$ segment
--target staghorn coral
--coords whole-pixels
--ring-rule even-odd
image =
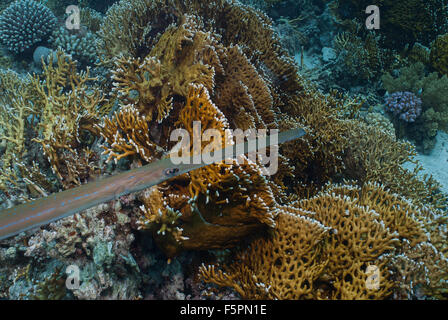
[[[30,0],[19,0],[12,3],[9,7],[4,10],[0,16],[0,39],[7,47],[11,51],[15,53],[21,53],[39,43],[47,40],[56,25],[56,18],[49,8],[36,1]]]

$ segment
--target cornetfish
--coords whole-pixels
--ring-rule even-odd
[[[188,157],[183,159],[178,165],[174,165],[170,158],[166,158],[135,169],[130,170],[104,179],[100,179],[78,187],[60,192],[49,196],[4,210],[0,212],[0,241],[25,231],[45,225],[108,201],[114,200],[122,196],[140,191],[158,184],[174,177],[205,166],[211,164],[199,163],[194,163],[193,158]],[[252,139],[243,143],[232,145],[217,151],[224,155],[219,162],[230,157],[226,155],[234,155],[230,158],[235,158],[243,154],[256,152],[261,139]],[[272,136],[264,137],[263,148],[287,142],[304,136],[306,132],[301,128],[296,128],[278,134],[278,139],[272,139]]]

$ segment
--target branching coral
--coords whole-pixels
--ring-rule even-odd
[[[162,149],[152,142],[149,133],[149,123],[145,116],[140,116],[138,111],[132,106],[122,108],[117,114],[116,112],[113,120],[106,118],[100,128],[101,135],[103,136],[110,147],[103,146],[105,154],[109,155],[108,161],[114,159],[115,162],[126,157],[138,154],[140,158],[149,163],[161,155]]]
[[[384,38],[383,42],[388,46],[403,47],[407,44],[417,42],[427,45],[439,34],[445,33],[448,27],[446,20],[447,16],[446,10],[440,9],[446,7],[448,1],[444,0],[432,0],[428,1],[412,0],[402,0],[398,1],[390,0],[371,1],[367,0],[334,0],[332,6],[333,12],[341,24],[347,24],[347,20],[355,19],[358,21],[365,21],[366,17],[365,10],[370,5],[378,5],[381,11],[381,27]]]
[[[279,215],[276,229],[271,239],[261,239],[253,241],[247,250],[239,253],[234,259],[234,263],[219,269],[215,266],[202,266],[199,272],[202,280],[224,286],[229,286],[235,289],[243,299],[289,299],[312,298],[316,289],[314,283],[322,272],[326,264],[324,253],[325,240],[330,230],[316,221],[290,213],[285,208]]]
[[[346,165],[345,175],[362,183],[369,182],[376,182],[380,183],[396,193],[401,194],[419,204],[430,204],[437,208],[444,208],[446,205],[446,196],[440,193],[438,183],[431,177],[426,176],[422,179],[418,176],[422,169],[418,164],[413,171],[406,170],[403,166],[406,162],[415,162],[414,158],[416,154],[414,146],[407,142],[400,142],[392,135],[386,133],[380,128],[366,125],[352,120],[352,129],[350,135],[351,146],[347,148],[344,161]]]
[[[261,229],[265,226],[273,227],[273,220],[276,214],[275,201],[266,181],[257,165],[242,156],[242,163],[238,164],[236,160],[229,164],[224,162],[212,165],[193,171],[162,186],[159,190],[143,195],[142,202],[146,204],[142,209],[146,217],[143,224],[151,228],[150,224],[155,222],[155,236],[159,243],[169,255],[175,254],[180,248],[187,249],[216,248],[231,246],[248,236],[256,229]],[[205,87],[191,86],[185,107],[181,110],[177,126],[186,129],[193,137],[193,121],[201,121],[202,132],[208,129],[215,129],[223,134],[228,128],[228,124],[223,115],[211,102]],[[194,154],[195,149],[192,142],[187,147],[188,153],[181,156],[190,156]],[[171,223],[171,227],[167,229],[164,217],[177,217]],[[215,147],[219,149],[224,146],[224,141],[214,141]],[[168,230],[170,233],[168,238],[159,230]],[[205,141],[199,150],[210,146]],[[183,230],[181,239],[179,230]],[[163,202],[157,199],[161,197]]]
[[[27,100],[34,95],[31,87],[29,78],[22,79],[19,75],[12,71],[0,72],[0,121],[1,125],[0,134],[0,139],[6,147],[2,156],[2,163],[0,179],[0,189],[6,192],[6,181],[14,186],[18,186],[17,175],[15,168],[15,164],[19,164],[23,161],[26,151],[25,145],[26,141],[26,129],[30,124],[28,116],[37,114],[35,107]]]
[[[88,88],[87,83],[95,78],[89,77],[89,68],[86,72],[76,73],[76,63],[59,51],[57,55],[56,66],[53,66],[53,57],[48,65],[44,63],[44,72],[42,76],[34,75],[33,84],[37,92],[35,102],[40,108],[39,136],[33,140],[40,143],[54,172],[65,186],[76,185],[94,172],[96,167],[92,165],[96,155],[86,148],[80,152],[75,149],[81,145],[80,132],[84,130],[96,133],[93,124],[97,116],[97,107],[104,99],[98,90]]]
[[[129,56],[135,56],[151,47],[154,43],[155,39],[164,31],[167,26],[176,21],[176,17],[173,13],[163,1],[139,0],[130,2],[126,1],[121,1],[114,4],[108,11],[99,32],[100,38],[99,50],[102,55],[102,59],[107,62],[113,58],[120,55]],[[163,14],[158,13],[163,12]]]
[[[234,288],[243,298],[270,299],[375,299],[393,297],[420,297],[422,291],[429,296],[440,297],[446,294],[447,217],[439,209],[446,209],[446,200],[432,179],[420,179],[418,173],[405,170],[402,166],[416,154],[411,145],[397,141],[394,135],[359,120],[358,113],[365,100],[345,97],[334,92],[323,94],[299,75],[293,62],[281,47],[269,18],[260,12],[234,1],[218,0],[205,4],[199,0],[121,0],[108,11],[99,32],[101,67],[110,73],[99,86],[88,70],[78,73],[74,62],[59,51],[55,60],[43,64],[43,73],[26,82],[26,88],[33,93],[22,92],[14,77],[7,77],[7,87],[24,97],[23,110],[12,102],[22,102],[8,92],[2,99],[16,111],[0,116],[20,127],[15,131],[4,125],[1,136],[12,137],[9,145],[0,146],[10,169],[16,155],[22,156],[29,145],[43,153],[65,189],[90,180],[102,163],[92,140],[99,138],[111,170],[138,166],[164,158],[177,142],[170,139],[174,129],[185,129],[193,139],[213,128],[221,136],[233,137],[229,129],[286,129],[303,127],[308,133],[300,139],[280,146],[277,173],[267,177],[259,160],[244,156],[237,160],[221,162],[179,176],[150,189],[101,206],[50,225],[29,238],[24,254],[27,259],[83,260],[89,268],[84,273],[90,277],[74,295],[79,298],[98,298],[107,290],[117,297],[136,297],[149,262],[141,255],[141,243],[133,243],[135,229],[147,230],[170,259],[183,250],[207,250],[239,247],[232,262],[221,267],[203,265],[200,276],[206,281]],[[47,195],[61,186],[49,184],[44,175],[56,178],[42,164],[48,164],[44,158],[30,157],[16,165],[7,178],[11,182],[24,181],[32,197]],[[338,37],[342,48],[350,52],[350,45],[363,50],[358,65],[380,69],[385,63],[376,37]],[[422,100],[435,108],[445,102],[435,94],[445,85],[428,86],[440,78],[414,76],[411,71],[407,80],[422,88]],[[191,139],[181,151],[183,156],[191,156],[224,146],[226,142],[214,136],[212,141],[203,140],[197,146]],[[131,268],[135,277],[129,290],[125,288]],[[438,117],[429,107],[420,117]],[[330,184],[347,178],[356,181],[342,185]],[[137,238],[148,242],[148,236],[142,232]],[[117,286],[117,277],[127,279]],[[366,78],[378,75],[365,72]],[[98,26],[97,18],[91,30]]]

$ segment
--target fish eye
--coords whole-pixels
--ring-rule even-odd
[[[179,173],[179,169],[177,168],[167,168],[169,169],[165,169],[164,174],[167,176],[172,176],[176,174],[178,171]]]

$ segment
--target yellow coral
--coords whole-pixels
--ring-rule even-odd
[[[157,233],[164,237],[167,232],[173,237],[175,241],[180,242],[189,239],[182,236],[182,229],[175,224],[177,220],[182,214],[168,206],[166,202],[163,201],[163,196],[158,187],[156,186],[145,191],[141,197],[144,204],[139,207],[143,214],[143,218],[139,221],[141,228],[150,229],[156,227]]]
[[[381,128],[370,126],[358,121],[350,121],[350,129],[347,134],[351,142],[347,149],[344,161],[346,168],[346,176],[352,179],[357,179],[360,183],[371,182],[377,182],[385,186],[392,191],[402,195],[412,200],[417,204],[430,204],[437,208],[444,208],[446,205],[446,196],[440,193],[438,183],[431,177],[424,176],[423,179],[418,176],[422,168],[415,160],[416,151],[413,145],[407,142],[398,141],[395,137],[384,132]],[[411,162],[416,164],[415,170],[411,171],[406,169],[402,166],[407,162]]]
[[[115,90],[124,105],[132,104],[140,111],[147,115],[148,121],[152,121],[154,112],[159,123],[167,117],[173,107],[173,99],[174,95],[187,96],[189,84],[201,84],[212,90],[214,86],[214,69],[212,65],[207,64],[205,57],[209,57],[210,61],[217,60],[210,57],[210,51],[213,51],[213,41],[209,33],[199,32],[194,33],[184,25],[178,28],[174,27],[169,28],[162,36],[149,55],[142,61],[132,58],[120,58],[116,60],[116,69],[113,77]]]
[[[93,124],[97,116],[97,107],[103,101],[103,97],[99,90],[89,88],[86,83],[96,79],[89,77],[89,69],[85,72],[77,73],[76,68],[76,63],[59,51],[56,58],[56,66],[53,65],[53,58],[51,57],[49,63],[43,65],[44,71],[42,76],[34,75],[32,82],[37,94],[34,100],[41,110],[41,120],[39,124],[39,137],[32,140],[41,144],[44,153],[47,157],[54,172],[66,187],[80,184],[80,176],[85,175],[79,169],[89,172],[91,168],[83,167],[79,161],[83,157],[88,164],[92,159],[88,150],[83,150],[81,155],[75,149],[79,144],[79,134],[82,129],[97,134]]]
[[[276,220],[277,224],[272,236],[252,242],[249,247],[238,252],[232,264],[220,267],[203,265],[198,272],[202,280],[220,285],[234,288],[245,299],[382,299],[394,294],[413,291],[428,278],[430,282],[425,284],[425,290],[441,293],[447,275],[446,268],[447,261],[440,252],[429,244],[424,223],[420,221],[425,214],[423,210],[374,184],[366,184],[361,188],[351,185],[329,185],[326,190],[315,197],[301,200],[280,208],[280,212]],[[412,270],[409,264],[414,258],[421,264],[421,268]],[[419,276],[423,277],[416,282],[412,282]],[[398,270],[399,274],[395,275],[391,272]],[[431,275],[426,270],[433,270]]]
[[[124,108],[117,112],[112,120],[106,117],[104,119],[104,123],[99,127],[100,133],[103,136],[110,147],[102,146],[104,150],[104,154],[108,155],[108,161],[114,159],[115,163],[119,160],[126,157],[138,154],[141,158],[147,162],[151,162],[160,155],[162,150],[153,142],[149,134],[149,123],[144,116],[140,116],[137,110],[132,105]]]
[[[167,216],[166,207],[172,212],[182,213],[168,231],[181,230],[184,238],[176,243],[154,231],[156,239],[168,255],[175,255],[179,249],[197,249],[231,247],[257,230],[261,230],[267,226],[274,227],[274,219],[277,213],[275,206],[275,200],[265,178],[261,175],[261,171],[257,164],[251,162],[243,156],[241,165],[235,160],[230,163],[223,162],[198,169],[162,185],[158,192],[148,193],[143,201],[146,205],[142,210],[145,216],[142,220],[147,225],[163,225],[160,219]],[[186,129],[193,138],[193,121],[201,122],[201,134],[208,129],[217,129],[223,136],[228,126],[226,118],[211,101],[206,88],[202,86],[191,86],[185,106],[180,112],[177,127]],[[194,150],[192,140],[186,149],[186,157],[202,150],[209,144],[204,142],[198,150]],[[161,209],[161,218],[157,217],[158,212],[152,204],[160,203],[164,203],[165,209]],[[224,146],[224,141],[214,141],[219,149]],[[162,197],[163,200],[153,199]]]
[[[18,180],[14,168],[14,164],[21,164],[26,153],[25,144],[26,129],[29,127],[28,116],[36,114],[35,107],[29,100],[33,95],[33,91],[30,85],[29,78],[21,79],[19,75],[12,71],[0,72],[0,121],[1,125],[0,132],[0,140],[5,148],[1,161],[2,165],[0,169],[0,189],[7,191],[6,182],[18,187]]]
[[[316,297],[314,283],[322,272],[326,264],[323,248],[325,243],[325,239],[328,235],[329,229],[317,222],[288,212],[288,208],[283,208],[277,219],[277,226],[271,239],[259,239],[252,242],[247,250],[241,252],[234,258],[235,262],[220,269],[212,265],[202,265],[199,274],[202,280],[220,285],[234,288],[243,299],[299,299]]]

